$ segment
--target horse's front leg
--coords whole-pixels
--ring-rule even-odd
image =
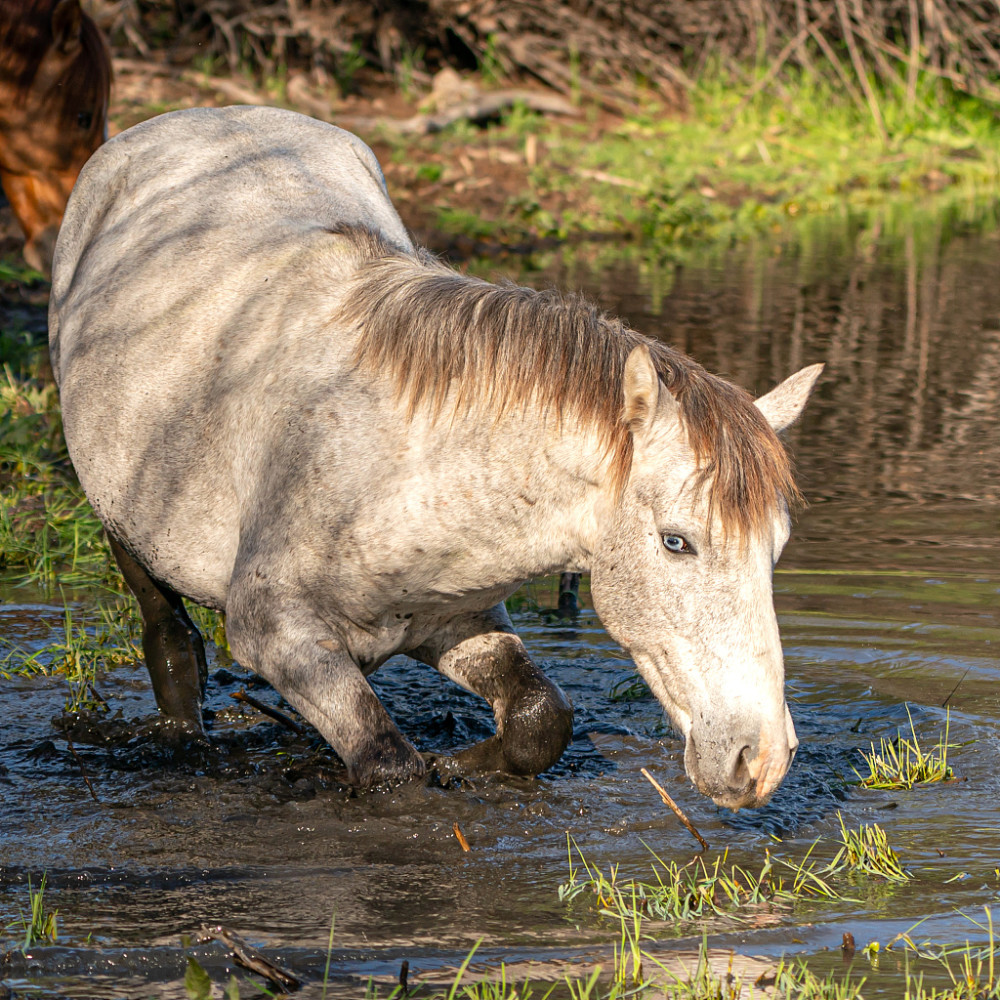
[[[323,736],[347,766],[349,782],[356,787],[401,783],[425,774],[426,764],[413,745],[402,735],[335,631],[295,596],[270,587],[261,579],[249,574],[231,586],[227,607],[227,637],[235,658],[270,682]]]
[[[492,708],[496,721],[496,735],[458,754],[454,760],[460,767],[481,770],[497,770],[520,775],[535,775],[553,766],[573,738],[573,708],[567,696],[532,663],[520,638],[515,634],[503,603],[488,610],[456,617],[411,655],[430,664],[464,688],[485,698]]]

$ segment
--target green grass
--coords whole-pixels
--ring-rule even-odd
[[[653,880],[642,880],[622,877],[618,866],[612,866],[606,874],[588,862],[577,844],[568,836],[569,878],[559,889],[559,898],[567,902],[589,893],[598,912],[616,919],[632,920],[637,916],[666,921],[692,921],[709,915],[734,917],[739,910],[777,904],[789,907],[797,899],[812,898],[840,899],[840,895],[827,876],[841,870],[822,867],[810,859],[811,852],[798,864],[775,858],[767,851],[760,870],[753,870],[728,862],[728,851],[710,860],[700,855],[685,864],[664,860],[651,851]]]
[[[132,602],[124,597],[116,597],[106,603],[99,603],[91,613],[85,613],[65,603],[62,629],[47,643],[35,649],[28,649],[0,636],[0,678],[9,679],[14,675],[29,676],[40,674],[62,676],[67,684],[66,710],[70,712],[107,707],[94,687],[100,670],[142,661],[140,622]]]
[[[848,872],[883,879],[890,882],[907,882],[913,877],[904,870],[895,852],[889,845],[885,831],[878,824],[862,825],[856,830],[850,830],[845,826],[842,815],[838,814],[841,832],[840,846],[828,869],[831,873]]]
[[[699,854],[684,864],[662,859],[651,850],[652,879],[625,878],[616,864],[605,873],[588,861],[575,841],[567,834],[568,878],[558,889],[559,898],[566,902],[588,895],[598,913],[626,923],[645,918],[671,922],[694,921],[712,916],[741,920],[740,912],[751,913],[764,907],[791,909],[798,900],[846,899],[841,889],[845,876],[860,876],[886,882],[905,882],[911,878],[888,843],[884,829],[876,825],[848,829],[839,813],[840,837],[834,857],[825,863],[812,858],[818,840],[799,863],[775,857],[767,849],[760,869],[730,863],[727,851],[711,859]]]
[[[907,714],[910,726],[910,737],[905,737],[898,730],[894,741],[881,738],[878,750],[872,742],[870,752],[859,750],[867,768],[867,775],[854,768],[862,787],[888,790],[909,789],[918,784],[925,784],[951,780],[954,776],[953,769],[947,763],[948,750],[953,747],[948,743],[950,724],[950,712],[947,717],[944,734],[928,749],[921,748],[908,705]]]
[[[45,896],[47,875],[43,875],[37,891],[33,888],[30,875],[28,881],[29,908],[27,914],[22,914],[20,920],[6,927],[5,931],[16,930],[23,935],[23,940],[19,947],[24,953],[37,944],[45,944],[54,943],[58,937],[58,928],[57,923],[58,911],[46,909]]]
[[[615,948],[613,960],[607,968],[597,965],[569,973],[556,982],[533,982],[513,976],[503,963],[496,970],[471,977],[468,973],[478,945],[472,948],[447,986],[437,987],[410,982],[407,992],[400,985],[383,990],[371,980],[364,994],[366,1000],[400,1000],[407,996],[419,1000],[626,1000],[737,1000],[769,997],[773,1000],[861,1000],[867,979],[852,968],[820,977],[800,959],[783,957],[769,970],[747,979],[739,973],[732,953],[710,953],[707,940],[703,937],[696,957],[685,973],[667,952],[652,953],[645,943],[655,940],[643,932],[641,917],[626,931],[627,944]],[[992,919],[987,908],[985,923],[976,925],[987,935],[988,943],[981,948],[970,944],[941,950],[938,958],[924,958],[927,969],[915,974],[907,963],[897,985],[902,1000],[998,1000],[1000,993]],[[201,1000],[213,995],[211,979],[196,961],[190,958],[184,987],[190,1000]],[[240,984],[231,976],[224,996],[239,1000]],[[924,984],[928,971],[948,985]],[[326,996],[327,980],[324,976],[323,992]]]
[[[613,684],[608,694],[609,700],[613,702],[628,702],[649,699],[653,697],[648,685],[638,675],[622,678]]]
[[[0,569],[13,581],[49,589],[55,586],[117,585],[118,577],[100,524],[78,484],[66,451],[56,386],[39,375],[37,364],[16,375],[11,365],[5,363],[0,384]]]
[[[504,231],[514,222],[540,236],[567,238],[580,234],[617,233],[638,237],[677,252],[680,247],[703,242],[728,243],[755,233],[771,234],[804,217],[860,209],[901,199],[924,204],[932,193],[943,199],[975,200],[995,197],[1000,189],[1000,122],[991,106],[951,92],[947,86],[927,75],[921,81],[917,100],[910,105],[904,92],[880,94],[889,141],[883,142],[867,113],[829,81],[800,72],[785,79],[786,97],[766,90],[744,105],[741,97],[747,90],[746,67],[733,71],[720,63],[702,74],[686,114],[679,115],[651,99],[643,111],[599,130],[591,114],[576,122],[554,121],[517,111],[490,130],[487,141],[454,130],[432,140],[391,140],[410,162],[421,159],[419,150],[456,151],[469,142],[520,151],[529,132],[538,136],[540,153],[524,189],[511,196],[505,216],[493,222],[440,201],[438,223],[442,230],[480,236]]]

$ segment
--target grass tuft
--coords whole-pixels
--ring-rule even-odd
[[[21,951],[26,952],[37,944],[54,943],[58,937],[57,919],[58,910],[47,911],[45,905],[45,894],[47,875],[43,874],[38,890],[33,889],[30,875],[28,879],[28,890],[30,907],[27,915],[22,915],[20,920],[8,926],[5,930],[18,929],[24,934]]]
[[[838,872],[855,872],[895,882],[907,882],[913,877],[903,869],[896,854],[889,845],[885,831],[878,825],[862,825],[856,830],[847,830],[842,815],[838,814],[841,831],[841,845],[828,869],[831,873]]]
[[[949,743],[950,713],[946,719],[945,731],[936,744],[925,750],[919,743],[908,705],[907,714],[910,726],[910,737],[905,737],[898,730],[894,741],[881,738],[879,749],[872,742],[870,752],[859,751],[869,771],[866,775],[855,769],[862,787],[887,790],[910,789],[915,785],[947,781],[954,778],[954,772],[947,762],[948,750],[954,747]]]
[[[663,920],[691,920],[707,915],[731,915],[740,908],[792,902],[804,898],[843,898],[826,878],[826,871],[810,860],[808,854],[800,864],[774,859],[768,851],[759,873],[728,862],[728,850],[711,861],[699,855],[685,864],[663,860],[652,851],[654,881],[620,878],[618,867],[614,865],[606,875],[589,863],[574,840],[568,836],[569,878],[558,890],[560,900],[569,901],[588,891],[594,894],[599,912],[621,919],[638,915]],[[573,862],[574,850],[579,863]]]

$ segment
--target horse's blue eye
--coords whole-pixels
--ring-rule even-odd
[[[665,534],[662,539],[665,548],[672,552],[679,553],[690,552],[691,548],[687,541],[680,535],[672,534]]]

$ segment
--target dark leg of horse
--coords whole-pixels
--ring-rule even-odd
[[[559,590],[558,611],[563,615],[568,617],[577,614],[579,606],[578,602],[579,588],[581,573],[563,573],[560,578]]]
[[[493,709],[497,727],[496,735],[456,755],[455,760],[460,768],[497,770],[515,774],[534,775],[546,770],[558,760],[572,739],[573,708],[567,697],[530,659],[520,639],[514,632],[504,605],[500,604],[484,612],[469,614],[452,620],[447,627],[411,655],[432,665],[464,688],[485,698]]]
[[[143,620],[143,649],[159,711],[166,717],[182,721],[200,734],[204,733],[201,709],[207,675],[207,665],[202,638],[188,616],[179,595],[160,583],[155,582],[109,533],[108,538],[115,558],[130,589],[138,600]]]

